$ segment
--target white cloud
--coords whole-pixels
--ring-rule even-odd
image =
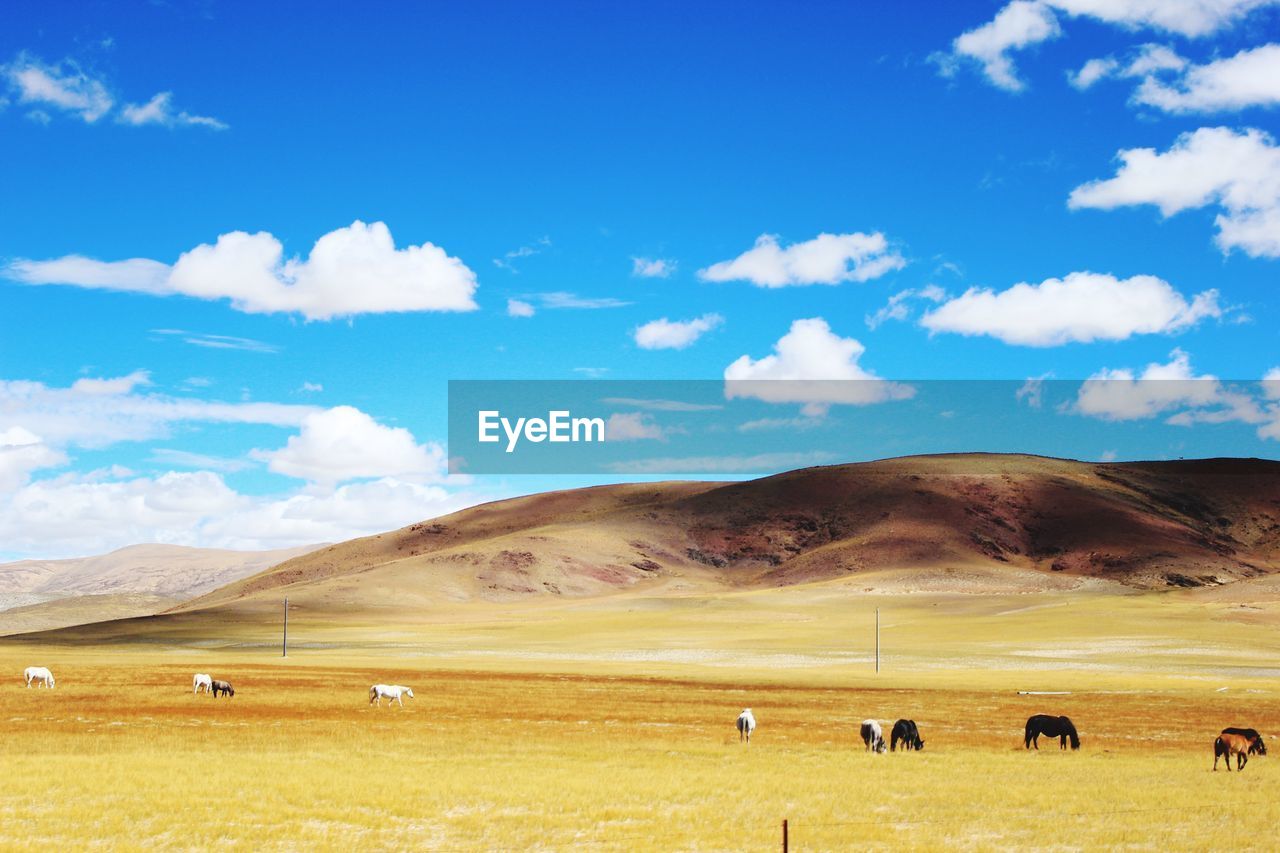
[[[1028,377],[1015,393],[1016,399],[1034,409],[1043,408],[1045,380],[1049,378],[1049,373],[1039,377]]]
[[[1,69],[10,89],[20,103],[39,105],[46,108],[54,108],[76,116],[87,123],[94,123],[112,109],[114,100],[103,83],[91,77],[70,59],[50,66],[30,54],[23,53]],[[47,110],[40,110],[47,116]]]
[[[560,291],[531,294],[528,298],[537,302],[542,309],[574,309],[585,310],[608,309],[628,306],[633,303],[610,297],[583,297],[572,293]]]
[[[951,332],[966,335],[988,335],[1009,344],[1032,346],[1054,346],[1074,342],[1090,342],[1098,340],[1123,340],[1138,334],[1168,333],[1182,330],[1207,317],[1218,317],[1222,314],[1216,289],[1205,291],[1188,300],[1165,281],[1154,276],[1140,275],[1123,280],[1107,274],[1076,271],[1060,279],[1054,277],[1037,284],[1021,283],[1001,292],[975,287],[922,316],[920,323],[932,332]]]
[[[201,126],[217,130],[225,130],[229,126],[216,118],[191,114],[185,111],[173,111],[171,92],[159,92],[144,104],[126,104],[117,119],[121,123],[136,126],[154,124],[168,127]]]
[[[113,111],[116,102],[106,83],[90,75],[70,58],[51,65],[26,52],[18,54],[9,64],[0,65],[0,78],[6,90],[20,103],[34,106],[26,115],[32,120],[46,125],[52,120],[51,109],[75,117],[91,125]],[[128,103],[114,115],[118,123],[135,126],[158,125],[171,127],[200,126],[216,129],[226,129],[227,125],[218,119],[174,110],[172,103],[172,93],[166,91],[157,94],[144,104]],[[0,108],[6,100],[0,96]]]
[[[534,316],[536,312],[534,306],[528,302],[516,299],[508,299],[507,304],[507,312],[508,316],[525,318]]]
[[[984,74],[992,84],[1008,91],[1022,91],[1026,85],[1018,76],[1009,55],[1010,51],[1021,49],[1057,37],[1061,31],[1056,17],[1048,5],[1038,0],[1014,0],[998,12],[993,20],[960,35],[953,41],[951,57],[974,61],[981,65]],[[950,73],[948,66],[943,67]]]
[[[264,353],[276,353],[280,351],[280,346],[253,339],[227,335],[192,332],[179,329],[151,329],[151,334],[180,338],[186,343],[204,348],[235,350]]]
[[[918,290],[912,289],[904,290],[892,295],[884,306],[879,309],[873,314],[866,315],[864,319],[869,329],[873,330],[888,320],[905,321],[910,315],[910,301],[915,300],[925,300],[936,303],[945,300],[946,295],[942,288],[932,284]]]
[[[697,403],[678,400],[611,397],[600,400],[603,404],[628,406],[655,411],[694,412],[723,410],[724,406],[720,404]]]
[[[324,391],[324,384],[307,381],[304,381],[298,390],[303,393],[319,393]]]
[[[300,433],[289,438],[284,448],[272,451],[254,450],[251,457],[267,462],[271,471],[311,482],[330,484],[349,480],[393,476],[407,479],[438,480],[444,478],[446,461],[444,449],[436,443],[419,445],[407,429],[382,426],[367,414],[351,406],[341,406],[308,415],[302,422]]]
[[[51,284],[69,284],[83,287],[163,295],[171,292],[168,282],[170,267],[166,264],[152,260],[139,258],[110,262],[106,262],[76,255],[43,261],[19,259],[11,263],[5,271],[9,278],[28,284],[38,285]]]
[[[632,275],[636,277],[657,278],[668,278],[673,274],[677,266],[676,261],[668,259],[640,257],[632,257],[633,265]]]
[[[663,440],[666,433],[652,418],[649,414],[642,412],[612,413],[605,424],[605,440],[612,442],[620,442],[642,440]]]
[[[827,423],[827,419],[821,416],[807,417],[779,418],[762,418],[745,422],[735,427],[738,432],[747,433],[784,430],[789,432],[812,429]]]
[[[724,373],[726,398],[754,398],[768,402],[805,404],[805,415],[817,416],[830,404],[848,404],[859,405],[910,398],[914,393],[914,388],[880,379],[860,366],[859,361],[866,349],[858,340],[836,336],[823,318],[794,320],[789,331],[774,346],[774,353],[756,360],[745,354],[728,366]]]
[[[124,441],[139,441],[168,437],[173,425],[197,422],[255,424],[288,427],[300,426],[307,416],[320,410],[311,406],[252,402],[230,403],[152,393],[139,393],[138,388],[149,382],[146,371],[136,371],[126,376],[103,379],[83,378],[67,388],[50,387],[42,383],[25,380],[0,380],[0,431],[17,426],[38,435],[55,448],[70,446],[98,448]]]
[[[374,534],[451,512],[480,501],[478,496],[391,478],[353,483],[329,490],[310,489],[282,496],[250,496],[234,492],[216,472],[170,472],[154,477],[133,477],[126,471],[114,471],[91,477],[70,475],[31,483],[0,503],[0,538],[7,550],[37,556],[75,556],[100,553],[144,541],[204,547],[260,549],[339,541]]]
[[[776,235],[762,234],[751,249],[733,259],[717,263],[698,272],[700,279],[718,282],[745,280],[761,287],[774,288],[796,285],[837,284],[847,281],[865,282],[904,267],[907,261],[889,247],[887,239],[881,232],[870,233],[855,232],[846,234],[819,234],[816,238],[781,248]]]
[[[500,258],[492,259],[495,266],[513,273],[519,272],[515,262],[524,258],[540,254],[547,247],[552,245],[550,238],[545,236],[536,241],[534,245],[526,245],[507,252]]]
[[[1241,109],[1253,106],[1274,106],[1280,103],[1280,44],[1269,44],[1252,49],[1243,50],[1231,57],[1188,68],[1175,81],[1167,82],[1153,76],[1148,76],[1134,94],[1134,101],[1173,113],[1199,113]]]
[[[1062,35],[1058,13],[1073,17],[1082,17],[1128,30],[1149,29],[1193,38],[1208,36],[1234,25],[1255,9],[1279,4],[1280,0],[1014,0],[1001,9],[992,21],[965,32],[953,41],[950,52],[932,56],[944,75],[952,76],[961,60],[979,64],[989,83],[1008,91],[1022,91],[1025,87],[1010,57],[1011,52],[1032,46]],[[1077,88],[1086,88],[1111,71],[1107,59],[1092,61],[1070,78]]]
[[[177,294],[210,300],[229,299],[235,309],[248,313],[298,313],[313,321],[371,313],[418,311],[469,311],[477,307],[472,297],[476,288],[476,275],[462,262],[431,243],[397,249],[386,224],[356,222],[320,237],[306,259],[284,257],[282,242],[269,233],[233,232],[221,235],[214,244],[204,244],[185,253],[170,267],[140,259],[118,262],[101,262],[74,256],[46,261],[18,260],[5,270],[10,278],[29,284],[61,284],[163,295]]]
[[[1072,191],[1067,204],[1073,209],[1092,208],[1108,210],[1124,206],[1155,204],[1165,218],[1187,209],[1216,205],[1224,211],[1214,219],[1218,229],[1216,242],[1225,253],[1238,248],[1253,256],[1280,257],[1280,152],[1270,135],[1255,129],[1240,131],[1219,127],[1201,129],[1180,135],[1168,151],[1159,154],[1152,148],[1125,149],[1117,153],[1120,165],[1114,177],[1083,184]]]
[[[1151,363],[1138,375],[1128,368],[1101,369],[1080,385],[1073,411],[1107,420],[1122,421],[1150,418],[1179,408],[1208,406],[1220,401],[1223,387],[1212,375],[1196,375],[1191,367],[1189,354],[1175,348],[1167,364]]]
[[[1068,72],[1068,81],[1075,88],[1082,91],[1088,89],[1101,80],[1114,75],[1119,64],[1113,57],[1089,59],[1079,70],[1073,73]]]
[[[6,429],[0,429],[0,495],[13,491],[25,484],[31,473],[39,469],[63,465],[68,461],[65,454],[48,446],[39,436],[19,426],[13,426]]]
[[[694,343],[705,333],[723,324],[723,317],[714,313],[709,313],[697,318],[686,321],[671,321],[664,317],[644,324],[634,330],[633,335],[636,344],[642,349],[685,349]]]
[[[1280,367],[1273,367],[1263,376],[1262,383],[1262,387],[1264,395],[1267,399],[1274,400],[1280,400]]]

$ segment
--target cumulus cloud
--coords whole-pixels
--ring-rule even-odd
[[[787,334],[777,341],[771,354],[756,360],[745,354],[728,366],[724,373],[726,398],[752,398],[775,403],[800,403],[805,405],[804,414],[811,416],[822,414],[830,404],[862,405],[910,398],[914,393],[913,387],[883,380],[859,365],[866,348],[855,339],[838,337],[823,318],[794,320]]]
[[[153,477],[136,477],[116,470],[101,478],[70,475],[30,483],[0,503],[0,538],[9,550],[34,556],[74,556],[103,552],[138,542],[156,542],[203,547],[259,549],[338,541],[377,533],[451,512],[479,502],[481,496],[390,478],[351,483],[329,490],[312,488],[286,495],[254,496],[238,493],[211,471],[169,472]]]
[[[1075,403],[1075,411],[1108,420],[1121,421],[1149,418],[1181,407],[1210,405],[1218,399],[1222,387],[1212,375],[1196,375],[1191,367],[1189,354],[1175,348],[1167,364],[1151,363],[1139,374],[1127,368],[1099,370],[1081,384]]]
[[[694,343],[705,333],[723,324],[723,317],[715,313],[708,313],[692,320],[682,321],[671,321],[665,317],[643,324],[634,330],[633,335],[636,344],[642,349],[685,349]]]
[[[674,272],[677,265],[676,261],[668,259],[641,257],[632,257],[633,265],[632,275],[636,277],[653,278],[669,278]]]
[[[1051,278],[1037,284],[1021,283],[1000,292],[976,287],[926,313],[919,322],[929,331],[991,336],[1011,345],[1048,346],[1103,340],[1123,340],[1138,334],[1169,333],[1187,328],[1207,317],[1221,317],[1217,290],[1206,290],[1189,300],[1163,280],[1146,274],[1123,279],[1107,274],[1077,271],[1062,278]]]
[[[1163,416],[1168,424],[1187,426],[1202,423],[1218,424],[1236,422],[1254,425],[1259,438],[1280,440],[1280,405],[1268,396],[1269,384],[1265,378],[1254,387],[1231,386],[1208,374],[1196,374],[1191,365],[1189,354],[1175,348],[1168,363],[1152,363],[1139,373],[1126,368],[1100,370],[1083,383],[1069,409],[1075,413],[1113,421],[1128,421]]]
[[[717,263],[699,271],[698,275],[702,280],[718,282],[744,280],[761,287],[774,288],[796,285],[828,284],[833,285],[848,281],[863,282],[880,277],[906,265],[906,260],[890,248],[884,235],[879,232],[870,233],[855,232],[846,234],[821,234],[810,240],[781,247],[776,235],[762,234],[751,249],[733,259]]]
[[[476,276],[466,265],[430,242],[397,249],[387,226],[380,222],[369,224],[358,221],[319,238],[307,258],[285,258],[282,243],[270,233],[231,232],[220,236],[214,244],[203,244],[181,255],[172,266],[142,259],[107,263],[75,256],[43,261],[19,260],[9,265],[5,274],[17,281],[35,285],[58,284],[165,295],[183,295],[206,300],[229,299],[234,309],[248,313],[297,313],[312,321],[370,313],[421,311],[473,311]]]
[[[1277,5],[1280,0],[1014,0],[1001,9],[991,21],[961,34],[953,41],[950,51],[932,56],[944,75],[951,76],[964,61],[978,65],[989,82],[1000,88],[1014,92],[1025,90],[1025,84],[1018,75],[1010,54],[1058,37],[1062,33],[1059,15],[1075,18],[1085,18],[1126,30],[1148,29],[1192,38],[1208,36],[1234,25],[1258,8]],[[1093,60],[1072,77],[1073,84],[1085,89],[1112,70],[1109,60]]]
[[[1239,248],[1251,256],[1280,257],[1280,152],[1271,136],[1255,128],[1238,131],[1223,127],[1201,129],[1180,135],[1165,153],[1147,147],[1122,150],[1117,155],[1120,165],[1114,177],[1083,184],[1072,191],[1067,202],[1071,209],[1091,208],[1108,210],[1124,206],[1154,204],[1166,218],[1181,211],[1213,205],[1223,211],[1214,219],[1219,231],[1215,240],[1224,253]]]
[[[1243,50],[1231,57],[1188,68],[1174,80],[1167,82],[1154,76],[1148,76],[1134,94],[1134,101],[1172,113],[1202,113],[1241,109],[1253,106],[1274,106],[1280,103],[1280,44],[1269,44],[1255,48]]]
[[[1014,0],[999,11],[992,21],[965,32],[952,42],[951,60],[969,60],[979,64],[984,74],[993,85],[1008,91],[1022,91],[1026,85],[1018,76],[1009,53],[1057,37],[1061,32],[1056,16],[1048,5],[1038,0]],[[954,65],[944,61],[943,70],[949,74],[954,72]]]
[[[48,446],[39,436],[19,426],[12,426],[6,429],[0,429],[0,495],[13,491],[25,484],[33,471],[63,465],[68,461],[65,454]]]
[[[254,450],[250,456],[266,463],[271,471],[311,482],[330,484],[350,480],[392,476],[427,481],[442,479],[445,475],[446,453],[439,444],[419,445],[407,429],[383,426],[367,414],[351,406],[340,406],[310,414],[303,420],[299,434],[289,438],[285,446],[277,450]]]
[[[216,118],[191,114],[183,110],[175,110],[172,104],[172,92],[159,92],[144,104],[126,104],[117,119],[120,123],[136,126],[152,124],[168,127],[201,126],[217,130],[225,130],[229,126]]]

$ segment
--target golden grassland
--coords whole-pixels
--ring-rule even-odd
[[[1213,736],[1226,724],[1280,730],[1275,606],[1202,599],[1192,595],[852,596],[846,587],[830,586],[711,597],[600,600],[552,605],[463,608],[425,618],[298,612],[290,622],[297,645],[285,661],[273,645],[278,627],[266,613],[143,624],[0,644],[0,755],[0,846],[231,847],[245,849],[778,849],[787,817],[793,849],[908,848],[1196,849],[1223,846],[1273,848],[1280,817],[1280,753],[1253,759],[1242,773],[1211,772]],[[866,718],[915,718],[927,743],[922,754],[867,755],[856,728]],[[1045,738],[1038,754],[1023,751],[1022,724],[1039,711],[1071,715],[1081,731],[1083,749],[1064,753]],[[369,708],[366,689],[376,681],[408,684],[418,695],[403,708]],[[233,681],[238,694],[230,700],[191,695],[191,675],[198,670]],[[48,665],[59,677],[56,690],[25,689],[19,675],[30,664]],[[754,708],[760,726],[750,747],[740,745],[732,721],[745,705]],[[870,670],[872,610],[881,607],[885,671]],[[1018,690],[1068,690],[1070,695],[1019,695]]]

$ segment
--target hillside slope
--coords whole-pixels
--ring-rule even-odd
[[[674,591],[779,586],[893,569],[931,582],[1022,572],[1058,586],[1094,577],[1142,588],[1216,585],[1280,570],[1280,463],[1253,459],[1098,464],[1014,455],[967,454],[918,457],[806,469],[741,483],[668,483],[621,485],[542,494],[480,506],[429,522],[316,550],[186,603],[176,610],[275,607],[283,594],[311,609],[407,608],[464,600],[504,601],[543,596],[593,596],[633,589]]]

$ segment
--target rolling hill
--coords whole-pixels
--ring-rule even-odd
[[[991,592],[1006,584],[1051,589],[1105,581],[1141,589],[1216,586],[1280,570],[1280,463],[1252,458],[1099,464],[1017,455],[964,454],[916,457],[806,469],[740,483],[683,482],[619,485],[541,494],[478,506],[435,520],[311,551],[180,605],[173,612],[276,607],[282,595],[314,611],[403,610],[470,600],[504,601],[609,595],[628,590],[672,592],[776,587],[873,573],[882,585],[887,571],[898,577],[899,588]]]
[[[173,545],[147,544],[126,547],[103,555],[57,560],[29,560],[0,564],[0,633],[36,630],[105,619],[150,614],[258,572],[280,562],[306,553],[318,546],[262,551],[243,551],[193,548]]]

